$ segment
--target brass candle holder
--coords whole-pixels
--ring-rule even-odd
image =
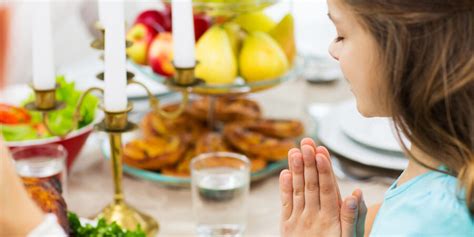
[[[57,103],[55,94],[56,92],[56,88],[52,88],[54,89],[44,90],[35,90],[35,96],[36,100],[34,101],[34,105],[35,107],[30,106],[32,105],[26,105],[31,108],[36,108],[38,110],[48,111],[53,109],[54,110],[60,107],[62,103]]]
[[[115,222],[122,227],[129,230],[134,230],[139,227],[149,236],[155,236],[159,229],[159,224],[150,216],[139,211],[130,205],[125,201],[122,186],[122,176],[123,172],[122,167],[122,133],[129,132],[137,128],[137,125],[128,121],[128,112],[132,111],[132,106],[130,103],[126,110],[115,112],[104,110],[105,116],[104,120],[95,127],[97,129],[108,133],[111,152],[111,160],[113,173],[114,189],[114,194],[113,201],[104,208],[97,216],[97,218],[104,218],[108,223]]]
[[[111,158],[114,182],[114,197],[112,203],[108,204],[97,216],[97,218],[103,218],[108,222],[115,222],[122,227],[131,230],[135,229],[138,225],[149,236],[153,236],[159,231],[159,223],[151,217],[137,210],[125,202],[122,187],[122,176],[123,172],[122,165],[122,145],[121,134],[137,128],[137,126],[127,120],[127,114],[133,109],[130,103],[125,111],[113,112],[104,110],[105,114],[104,120],[96,126],[97,129],[108,133],[111,153]],[[174,111],[169,112],[164,110],[160,107],[160,102],[143,83],[136,81],[132,78],[127,79],[127,85],[134,84],[141,86],[147,93],[152,111],[167,119],[173,119],[177,117],[184,111],[189,99],[189,93],[187,87],[178,83],[184,81],[191,83],[191,78],[194,78],[194,68],[187,68],[185,73],[177,73],[176,80],[173,80],[176,85],[181,87],[182,99],[179,107]]]
[[[128,230],[134,230],[139,227],[149,236],[155,236],[159,229],[159,223],[150,216],[139,211],[126,202],[124,197],[122,185],[123,172],[122,165],[122,154],[123,150],[122,141],[122,133],[129,132],[137,128],[137,125],[128,120],[128,114],[133,108],[130,103],[124,111],[108,111],[102,106],[106,118],[94,127],[98,130],[108,133],[111,155],[111,159],[113,175],[114,191],[113,201],[104,208],[97,216],[97,218],[104,218],[108,223],[115,222],[120,226]],[[127,84],[136,84],[144,88],[148,96],[150,105],[152,111],[167,119],[173,119],[177,117],[184,111],[189,99],[189,93],[192,87],[204,82],[194,77],[194,67],[186,68],[176,68],[175,77],[167,81],[166,85],[175,90],[181,92],[182,96],[180,106],[174,111],[165,111],[160,106],[160,102],[143,83],[135,80],[133,73],[127,72]],[[51,130],[48,124],[48,113],[61,109],[65,104],[56,100],[56,88],[48,90],[38,90],[33,87],[35,95],[35,101],[24,106],[30,110],[42,113],[42,122],[50,134],[57,136],[64,137],[78,127],[78,124],[81,119],[80,110],[86,96],[95,91],[104,94],[103,89],[95,87],[86,90],[81,96],[75,109],[72,128],[63,134],[57,134]],[[105,44],[104,30],[99,23],[95,26],[100,32],[102,36],[91,43],[91,47],[95,48],[103,51]],[[104,75],[101,73],[97,77],[103,80]],[[127,41],[127,48],[132,44]]]
[[[122,133],[129,132],[137,128],[137,125],[128,120],[128,114],[133,108],[130,103],[124,111],[107,111],[103,106],[102,109],[106,115],[102,121],[94,127],[98,130],[108,133],[111,155],[111,161],[113,174],[114,194],[112,202],[105,207],[95,218],[104,218],[107,223],[115,222],[120,226],[128,230],[135,230],[138,226],[149,236],[155,236],[159,229],[159,225],[157,221],[150,216],[139,211],[125,201],[122,182],[123,178],[122,157],[123,148],[122,143]],[[160,106],[160,102],[143,83],[134,80],[134,74],[127,71],[127,84],[135,84],[141,86],[147,93],[152,111],[167,119],[173,119],[179,116],[184,110],[189,100],[189,95],[190,87],[194,86],[202,82],[194,77],[194,67],[189,68],[176,68],[176,74],[174,78],[167,81],[167,85],[171,88],[181,92],[182,98],[180,105],[175,111],[165,111]],[[48,113],[62,108],[64,104],[57,101],[55,95],[56,89],[46,90],[38,90],[34,88],[35,94],[35,101],[26,105],[27,109],[41,112],[43,116],[43,122],[50,134],[57,135],[63,137],[76,129],[81,118],[80,109],[85,97],[95,91],[104,94],[103,88],[92,87],[83,93],[76,107],[73,119],[73,128],[63,134],[56,134],[48,127]],[[105,44],[104,30],[100,24],[96,24],[96,28],[100,31],[101,38],[94,40],[90,46],[103,51]],[[99,73],[96,78],[103,80],[105,74]],[[132,44],[127,41],[127,48]]]
[[[75,109],[73,116],[73,126],[65,132],[60,134],[55,132],[50,128],[48,120],[48,114],[57,110],[64,108],[64,103],[56,100],[56,88],[51,89],[47,90],[42,90],[36,89],[32,86],[35,96],[35,101],[29,103],[25,105],[25,108],[31,111],[40,112],[42,116],[42,120],[41,121],[44,126],[49,134],[63,138],[71,132],[77,128],[78,124],[81,119],[80,110],[85,99],[86,95],[96,90],[102,92],[102,89],[98,88],[91,88],[82,94]]]

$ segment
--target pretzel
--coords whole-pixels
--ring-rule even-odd
[[[253,122],[255,123],[248,124],[248,128],[252,131],[264,134],[264,135],[273,137],[278,138],[293,138],[301,136],[303,134],[304,130],[302,123],[296,120],[271,119],[264,119]]]
[[[261,117],[261,112],[260,107],[257,102],[243,97],[217,97],[215,105],[215,116],[217,120],[224,122],[244,120],[253,120],[257,119]],[[194,117],[202,121],[207,121],[208,117],[209,109],[210,97],[203,97],[202,99],[192,102],[186,111]]]
[[[234,124],[236,123],[227,125],[224,129],[224,136],[226,140],[233,146],[240,151],[241,151],[249,156],[261,157],[265,157],[266,161],[278,161],[286,158],[288,151],[292,148],[296,146],[295,142],[291,139],[280,139],[267,136],[250,130],[248,124]]]
[[[164,167],[176,164],[187,148],[187,144],[178,136],[166,138],[158,137],[149,137],[145,139],[135,140],[126,145],[123,151],[123,159],[126,164],[138,168],[150,170],[158,170]]]

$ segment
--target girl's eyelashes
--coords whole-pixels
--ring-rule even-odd
[[[337,36],[334,40],[335,42],[339,42],[343,40],[344,38],[345,37]]]

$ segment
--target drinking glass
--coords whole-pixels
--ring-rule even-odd
[[[63,196],[67,193],[66,174],[66,162],[67,152],[63,146],[58,144],[47,144],[49,145],[33,146],[16,148],[12,152],[12,156],[14,160],[16,171],[18,174],[24,181],[28,179],[37,179],[42,182],[50,182]]]
[[[241,236],[245,230],[247,219],[247,211],[250,177],[250,163],[246,156],[240,154],[227,152],[213,152],[202,154],[194,158],[191,163],[192,187],[192,203],[195,219],[197,223],[197,234],[200,236]]]

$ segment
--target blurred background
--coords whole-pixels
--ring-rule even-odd
[[[54,47],[54,55],[57,71],[62,72],[68,71],[68,68],[85,61],[92,56],[98,55],[97,51],[91,48],[88,44],[98,35],[94,25],[98,18],[97,0],[55,0],[51,10]],[[276,21],[290,11],[294,15],[296,44],[299,54],[306,57],[329,58],[327,47],[334,38],[336,33],[327,16],[326,0],[284,0],[267,9],[266,13]],[[9,83],[25,83],[31,81],[32,76],[31,65],[31,19],[32,12],[31,1],[6,1],[13,6],[11,13],[11,45],[8,63],[8,74],[7,78]],[[145,10],[152,9],[164,9],[164,4],[158,1],[133,0],[135,1],[125,1],[125,16],[128,24],[133,23],[138,14]]]

